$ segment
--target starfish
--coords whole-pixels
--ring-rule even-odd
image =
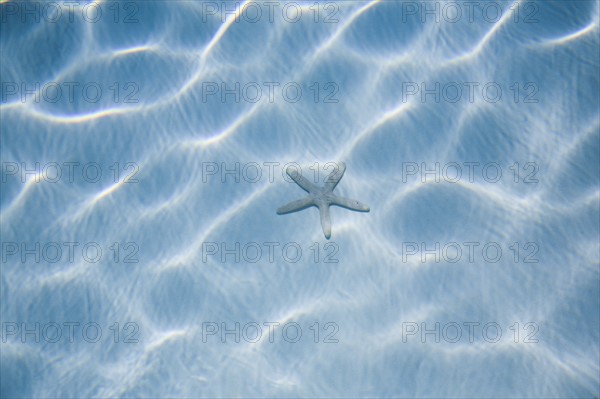
[[[309,193],[307,197],[291,202],[277,209],[277,214],[286,214],[302,210],[312,206],[318,207],[320,213],[321,225],[326,239],[331,238],[331,226],[329,206],[335,205],[356,211],[365,212],[369,212],[370,208],[366,205],[358,201],[338,196],[332,193],[341,179],[346,169],[345,163],[340,163],[338,167],[328,176],[323,187],[318,187],[305,178],[294,168],[287,167],[286,173],[303,189]]]

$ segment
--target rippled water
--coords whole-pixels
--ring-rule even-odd
[[[599,1],[443,2],[346,1],[342,2],[200,2],[172,1],[69,4],[1,1],[1,132],[2,188],[0,195],[2,257],[1,280],[1,397],[592,397],[600,395],[600,254]],[[304,176],[320,185],[340,160],[348,167],[334,193],[367,203],[369,214],[331,207],[332,238],[325,240],[316,208],[279,216],[275,209],[306,194],[284,174],[287,167],[301,167]]]

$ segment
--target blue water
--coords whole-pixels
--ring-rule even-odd
[[[600,238],[599,1],[444,2],[356,1],[332,2],[198,2],[170,1],[68,4],[1,1],[1,135],[2,188],[0,194],[2,257],[0,287],[0,397],[51,397],[598,397],[600,393]],[[284,174],[287,167],[301,166],[304,175],[319,186],[340,160],[348,167],[334,192],[369,205],[368,214],[331,207],[332,237],[325,240],[316,208],[279,216],[275,209],[306,194]]]

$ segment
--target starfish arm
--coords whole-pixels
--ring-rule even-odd
[[[310,193],[314,193],[319,191],[319,188],[304,177],[295,169],[289,167],[285,170],[289,177],[301,187],[301,188]]]
[[[345,163],[341,162],[336,164],[334,171],[328,176],[325,182],[325,189],[330,192],[334,189],[341,179],[345,173],[346,167]]]
[[[324,235],[327,240],[331,237],[331,223],[330,216],[329,207],[325,205],[319,207],[321,223]]]
[[[307,197],[302,199],[291,202],[277,209],[277,214],[284,214],[299,211],[314,205],[313,200],[309,197]]]
[[[351,199],[342,197],[335,196],[332,202],[332,205],[336,205],[352,210],[364,212],[369,212],[370,210],[369,206],[360,202],[356,200]]]

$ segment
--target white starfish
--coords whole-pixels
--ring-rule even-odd
[[[322,228],[326,238],[329,239],[331,235],[331,226],[329,206],[334,205],[357,211],[366,212],[370,211],[368,206],[358,201],[333,195],[333,190],[341,179],[346,169],[345,163],[339,163],[339,167],[328,176],[323,187],[316,186],[303,176],[295,169],[288,167],[285,172],[303,189],[309,193],[307,197],[289,203],[277,209],[277,214],[285,214],[302,210],[314,205],[319,209]]]

